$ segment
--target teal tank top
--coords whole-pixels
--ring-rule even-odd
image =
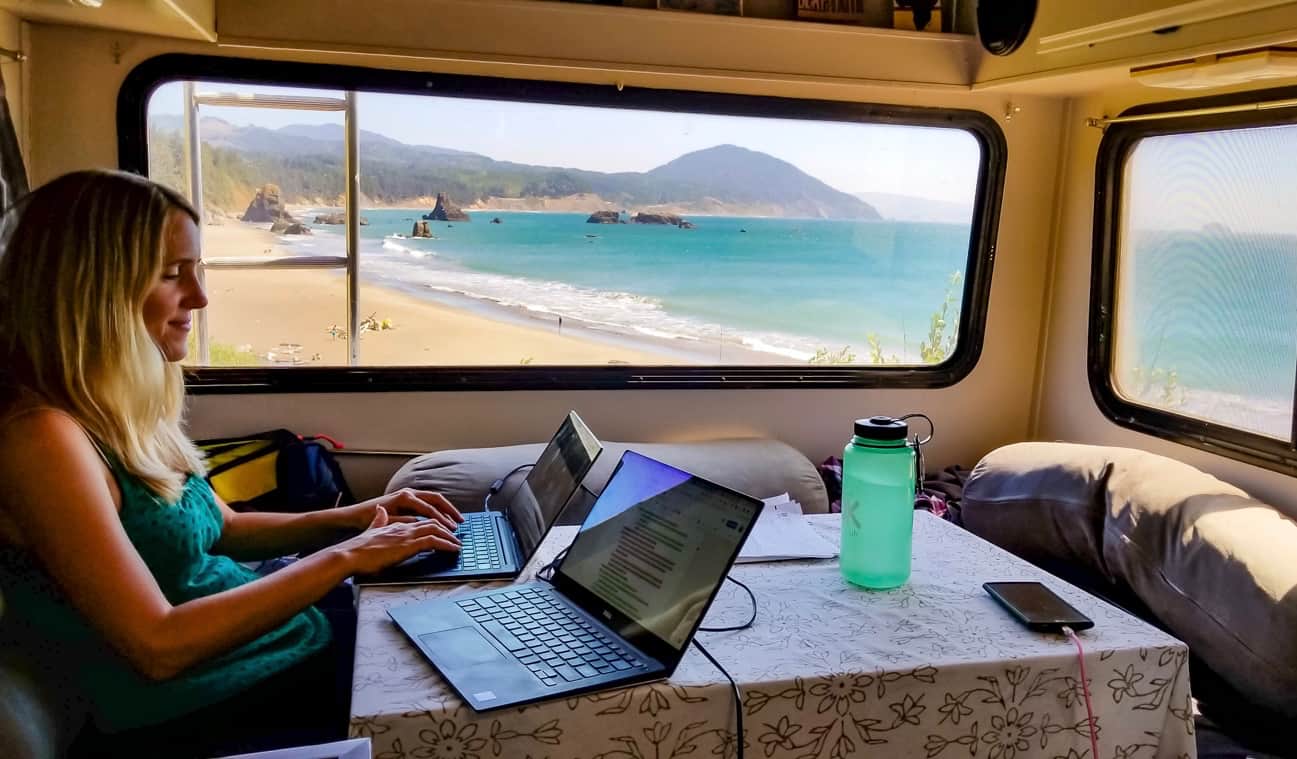
[[[160,723],[233,696],[326,648],[332,635],[328,620],[313,606],[299,613],[280,626],[254,640],[165,681],[151,681],[137,673],[125,659],[112,650],[82,616],[68,604],[49,578],[15,549],[0,547],[0,592],[4,592],[6,609],[0,627],[51,658],[49,665],[64,671],[83,691],[97,725],[107,733]],[[121,520],[126,532],[169,601],[175,605],[243,585],[258,578],[256,573],[228,557],[210,553],[221,534],[223,520],[208,482],[191,473],[177,502],[169,503],[154,494],[110,456],[105,456],[121,491]]]

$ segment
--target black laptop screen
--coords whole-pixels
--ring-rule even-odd
[[[726,574],[761,507],[760,502],[629,450],[592,508],[561,565],[561,574],[636,624],[677,649],[683,648]]]
[[[599,441],[575,412],[570,412],[543,452],[519,489],[510,499],[506,510],[522,551],[522,562],[529,560],[552,524],[556,520],[594,462],[602,447]]]

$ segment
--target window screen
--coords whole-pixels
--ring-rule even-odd
[[[1297,154],[1297,126],[1283,125],[1149,136],[1136,142],[1125,164],[1117,257],[1112,382],[1118,393],[1129,402],[1285,441],[1291,438],[1297,350]]]

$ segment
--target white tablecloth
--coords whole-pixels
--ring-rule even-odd
[[[914,573],[905,587],[881,592],[858,589],[842,580],[835,560],[739,565],[731,573],[754,591],[759,609],[755,626],[737,633],[699,633],[699,638],[743,689],[746,757],[893,757],[1014,759],[1018,757],[1092,759],[1075,647],[1063,636],[1029,632],[1009,617],[981,588],[983,581],[1039,579],[1093,619],[1097,626],[1081,634],[1102,758],[1196,758],[1185,646],[1168,635],[926,512],[915,512]],[[373,738],[375,758],[662,759],[735,756],[734,695],[722,675],[692,647],[670,681],[479,714],[465,705],[388,619],[386,609],[444,594],[464,594],[475,586],[420,586],[361,590],[350,733]],[[720,627],[745,620],[750,606],[745,593],[727,582],[704,624]],[[539,567],[570,541],[576,528],[555,528],[530,566]],[[816,530],[837,543],[838,515],[809,516]]]

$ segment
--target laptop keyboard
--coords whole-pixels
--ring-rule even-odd
[[[542,682],[550,687],[611,673],[643,668],[645,663],[618,641],[614,640],[546,592],[535,588],[522,589],[459,601],[458,605],[485,629]]]
[[[457,526],[455,533],[462,543],[456,568],[467,570],[485,570],[503,566],[503,559],[494,524],[495,520],[482,511],[465,515],[465,520]]]

